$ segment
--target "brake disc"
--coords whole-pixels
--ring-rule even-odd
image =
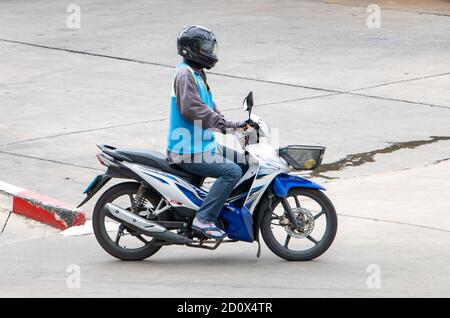
[[[308,210],[300,207],[297,207],[292,209],[297,218],[297,220],[300,225],[298,228],[294,228],[291,223],[283,227],[286,231],[291,237],[298,238],[305,238],[311,234],[314,229],[315,223],[314,217],[312,213]]]

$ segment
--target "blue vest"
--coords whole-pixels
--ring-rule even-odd
[[[215,142],[213,132],[209,130],[208,131],[200,127],[201,122],[195,124],[181,115],[178,105],[177,104],[174,86],[172,84],[171,104],[170,119],[168,137],[168,149],[170,152],[180,154],[180,155],[207,152],[215,152]],[[213,101],[211,92],[207,88],[206,84],[200,74],[196,72],[188,65],[183,62],[176,67],[176,72],[182,68],[188,68],[195,79],[200,96],[203,102],[213,111]]]

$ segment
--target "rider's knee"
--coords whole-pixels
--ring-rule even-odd
[[[242,169],[236,164],[230,164],[227,172],[229,176],[233,178],[236,182],[242,177]]]

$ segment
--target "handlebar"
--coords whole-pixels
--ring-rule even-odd
[[[260,128],[258,124],[254,122],[253,122],[251,126],[248,122],[248,125],[255,130],[257,139],[256,138],[256,143],[259,143],[260,137],[260,131],[259,133]],[[250,134],[246,133],[245,135],[244,144],[245,146],[249,145],[249,142]],[[245,131],[247,131],[246,129]]]

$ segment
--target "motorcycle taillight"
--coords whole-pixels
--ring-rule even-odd
[[[108,166],[107,161],[103,157],[101,153],[98,153],[96,156],[101,165],[106,166]]]

